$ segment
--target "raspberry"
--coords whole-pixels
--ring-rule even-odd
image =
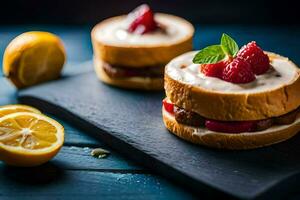
[[[127,30],[128,31],[131,33],[144,34],[148,32],[154,31],[158,26],[154,19],[154,15],[152,11],[148,5],[144,4],[138,7],[133,11],[129,14],[129,18],[131,21],[131,22]]]
[[[212,120],[206,120],[205,123],[206,128],[209,130],[218,132],[231,133],[232,133],[250,132],[254,130],[256,124],[255,121],[246,121],[236,122],[238,121],[231,122],[225,121],[227,122]]]
[[[252,69],[253,72],[257,75],[259,75],[265,73],[270,67],[270,63],[268,55],[265,54],[261,48],[257,45],[255,41],[253,41],[249,43],[241,48],[237,55],[237,57],[241,57],[245,60],[251,65]]]
[[[163,101],[163,105],[166,111],[170,113],[170,114],[174,114],[174,104],[171,102],[167,100],[167,99],[166,97]]]
[[[207,76],[220,78],[221,80],[223,72],[223,71],[225,68],[227,63],[225,62],[227,61],[223,61],[213,64],[202,64],[200,67],[200,71]]]
[[[251,68],[250,64],[241,58],[237,57],[239,58],[235,58],[231,63],[227,65],[223,72],[222,79],[229,82],[236,83],[247,83],[251,82],[255,80],[255,76],[251,69]]]

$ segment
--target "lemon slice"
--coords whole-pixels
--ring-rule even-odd
[[[0,119],[0,159],[10,165],[27,167],[25,166],[36,166],[44,163],[48,161],[56,155],[62,146],[64,141],[64,127],[54,120],[44,115],[35,113],[25,112],[20,112],[7,115],[1,118]]]
[[[0,106],[0,118],[6,115],[18,112],[31,112],[40,114],[41,112],[37,109],[29,106],[17,104],[15,105],[10,105]]]
[[[20,35],[13,40],[11,42],[7,47],[4,53],[3,60],[3,72],[11,81],[17,88],[22,88],[34,85],[39,83],[44,82],[55,79],[59,77],[65,61],[65,50],[63,45],[60,39],[56,35],[46,32],[27,32]]]

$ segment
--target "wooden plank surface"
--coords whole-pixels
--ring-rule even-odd
[[[152,175],[145,174],[100,172],[96,171],[72,170],[62,170],[56,166],[48,164],[41,169],[29,170],[17,170],[10,168],[0,166],[0,172],[2,174],[0,181],[1,186],[6,186],[0,188],[0,198],[3,199],[55,199],[135,199],[191,199],[191,197],[182,194],[182,192],[175,187],[170,187],[168,183]],[[44,178],[41,178],[40,174],[44,174]],[[30,182],[25,180],[27,179],[32,181]]]

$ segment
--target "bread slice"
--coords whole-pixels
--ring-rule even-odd
[[[164,81],[163,77],[159,78],[147,77],[139,77],[119,78],[113,78],[109,77],[103,69],[103,61],[99,60],[94,60],[94,68],[98,78],[105,83],[111,85],[116,86],[122,88],[128,89],[149,90],[163,90],[163,87]]]
[[[297,134],[300,130],[300,119],[299,115],[294,123],[287,125],[277,125],[263,131],[254,132],[234,133],[223,133],[211,131],[203,127],[199,128],[180,124],[176,121],[174,116],[170,114],[163,108],[162,111],[163,119],[164,123],[168,130],[179,137],[192,143],[204,145],[210,147],[222,149],[230,149],[234,150],[251,149],[266,146],[277,143],[281,142],[290,138]]]
[[[91,33],[95,59],[100,59],[112,65],[131,67],[160,66],[165,65],[173,58],[184,53],[192,50],[192,40],[194,32],[193,25],[187,21],[179,17],[171,15],[158,13],[154,15],[156,20],[165,27],[165,32],[159,31],[142,35],[132,34],[128,33],[125,29],[126,23],[126,16],[119,16],[107,19],[101,22],[94,27]]]
[[[165,86],[166,96],[176,105],[183,108],[197,113],[206,118],[225,121],[236,121],[259,120],[283,115],[299,107],[300,103],[300,71],[295,64],[288,59],[274,53],[266,52],[271,60],[272,69],[265,74],[257,76],[256,81],[246,84],[235,84],[224,81],[220,79],[206,76],[199,72],[199,65],[192,64],[192,59],[196,52],[189,52],[178,57],[173,60],[166,66],[165,73]]]

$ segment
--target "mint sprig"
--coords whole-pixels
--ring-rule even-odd
[[[235,57],[239,50],[239,48],[236,42],[228,35],[224,33],[223,34],[221,38],[221,45],[223,49],[224,52],[226,52],[226,54],[230,56]]]
[[[216,63],[226,58],[227,57],[235,57],[239,50],[239,48],[236,42],[228,35],[224,33],[223,34],[221,38],[221,44],[219,45],[215,45],[209,46],[201,50],[197,53],[193,59],[193,63],[198,64],[211,64]]]
[[[211,45],[213,46],[209,46],[199,51],[193,59],[193,62],[199,64],[213,63],[217,63],[218,61],[223,60],[226,56],[226,55],[223,50],[221,46],[222,45]]]

